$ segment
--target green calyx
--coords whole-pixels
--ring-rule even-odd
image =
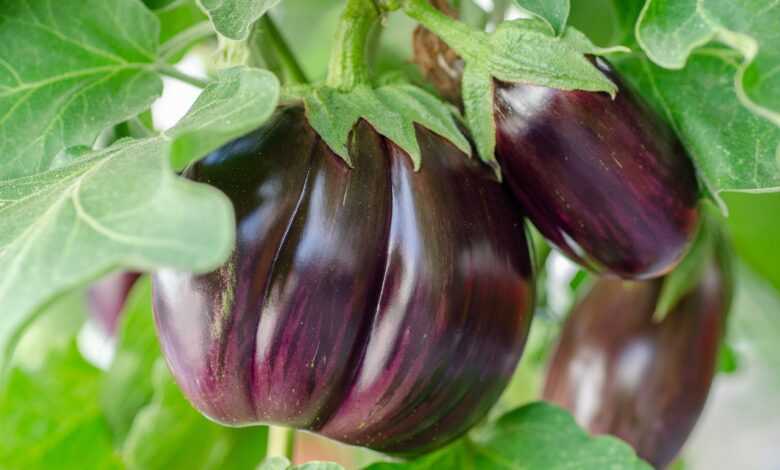
[[[699,283],[707,268],[713,262],[718,264],[727,276],[731,276],[731,250],[725,234],[716,208],[712,204],[705,203],[701,205],[702,219],[698,234],[686,256],[674,270],[664,277],[659,297],[654,314],[654,321],[661,322],[691,290]],[[731,281],[726,284],[731,286]]]
[[[440,37],[463,59],[465,66],[462,81],[462,94],[466,118],[480,157],[500,174],[494,157],[495,139],[495,123],[493,119],[493,80],[497,79],[502,81],[532,84],[566,90],[582,90],[608,93],[614,96],[618,88],[587,59],[586,55],[622,51],[626,48],[600,48],[591,43],[585,35],[573,28],[565,28],[559,35],[553,34],[548,25],[537,19],[531,19],[502,22],[492,34],[475,29],[442,13],[429,4],[427,0],[402,0],[403,12]]]
[[[330,87],[344,91],[348,91],[360,84],[365,84],[369,82],[369,73],[365,53],[369,34],[380,18],[380,11],[377,5],[371,0],[348,0],[341,17],[336,36],[334,49],[331,56],[326,84]]]

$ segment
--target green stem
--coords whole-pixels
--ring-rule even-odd
[[[209,21],[204,21],[193,26],[175,35],[160,46],[159,51],[159,55],[162,60],[168,61],[178,53],[184,49],[192,45],[215,35],[214,29]]]
[[[479,56],[479,50],[484,44],[486,33],[472,28],[461,22],[446,15],[434,7],[426,0],[404,0],[403,9],[407,16],[415,20],[437,35],[453,49],[457,54],[466,59]]]
[[[127,121],[127,125],[129,130],[131,134],[140,137],[150,137],[155,135],[153,131],[148,128],[138,117],[134,117]]]
[[[209,84],[208,80],[204,80],[190,75],[180,71],[174,67],[168,64],[159,63],[155,69],[161,74],[181,81],[200,88],[204,88]]]
[[[267,40],[272,47],[284,75],[285,83],[300,84],[304,84],[308,82],[305,73],[299,63],[296,59],[294,54],[269,14],[265,14],[261,18],[258,25],[263,31],[262,40]]]
[[[327,81],[327,85],[338,89],[347,90],[353,89],[356,85],[369,82],[369,72],[365,54],[368,35],[379,19],[379,11],[377,5],[371,0],[347,0],[336,35],[335,45],[330,60]]]
[[[294,458],[295,431],[291,428],[271,425],[269,428],[266,457],[280,456],[285,457],[292,462]]]

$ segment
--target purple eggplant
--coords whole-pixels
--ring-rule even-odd
[[[352,131],[350,147],[353,169],[333,153],[308,125],[302,108],[281,108],[264,127],[227,145],[190,167],[184,176],[219,188],[233,201],[237,219],[237,246],[227,264],[205,276],[162,271],[154,276],[154,311],[164,354],[177,381],[194,405],[212,419],[230,425],[273,423],[313,431],[337,440],[400,455],[411,455],[436,448],[457,437],[483,417],[505,387],[522,352],[530,324],[533,300],[532,269],[522,219],[509,194],[486,168],[428,130],[417,128],[423,166],[416,173],[407,154],[362,121]]]
[[[573,310],[565,325],[548,371],[543,395],[545,399],[569,409],[581,426],[596,434],[612,434],[631,444],[640,456],[658,468],[665,468],[678,453],[694,426],[703,408],[716,370],[719,347],[725,328],[731,295],[731,278],[725,262],[714,256],[705,265],[697,281],[661,322],[654,322],[653,317],[661,290],[663,279],[637,282],[608,279],[600,279]]]
[[[596,65],[618,85],[619,92],[614,100],[608,94],[579,91],[567,91],[525,84],[496,82],[494,94],[496,133],[496,156],[506,180],[530,219],[543,235],[571,258],[595,271],[635,280],[653,278],[667,273],[680,261],[695,234],[699,217],[697,207],[698,191],[696,175],[692,162],[671,128],[642,102],[601,59],[595,59]]]
[[[115,336],[118,327],[121,314],[130,291],[141,274],[136,272],[118,272],[105,277],[91,285],[87,293],[87,302],[91,316],[103,332],[110,337]]]

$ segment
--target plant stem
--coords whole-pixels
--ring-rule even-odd
[[[292,462],[294,455],[295,433],[294,429],[280,426],[271,425],[269,428],[266,457],[281,456],[285,457]]]
[[[335,45],[330,60],[327,81],[327,85],[344,90],[352,90],[356,85],[369,82],[369,73],[365,55],[368,35],[379,19],[379,11],[377,5],[371,0],[347,0],[336,35]]]
[[[208,80],[204,80],[190,75],[180,71],[174,67],[168,64],[158,63],[156,69],[161,74],[181,81],[200,88],[204,88],[209,84]]]
[[[403,4],[403,11],[411,18],[415,20],[437,35],[453,49],[459,55],[465,59],[476,57],[480,54],[480,47],[484,47],[484,42],[486,38],[486,34],[448,16],[429,4],[428,0],[405,0]]]
[[[127,125],[131,133],[136,135],[140,137],[150,137],[155,135],[153,131],[148,128],[138,117],[134,117],[127,121]]]
[[[273,20],[269,14],[265,14],[260,19],[258,25],[264,34],[262,36],[262,40],[266,40],[270,43],[278,61],[286,83],[299,84],[303,84],[308,83],[305,73],[300,65],[291,49]]]
[[[209,37],[215,36],[214,30],[209,21],[204,21],[193,26],[177,34],[161,45],[159,49],[159,54],[162,60],[168,61],[180,51],[185,48]]]

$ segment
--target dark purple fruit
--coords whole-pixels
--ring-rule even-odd
[[[141,274],[134,272],[118,272],[105,277],[91,285],[87,293],[87,300],[90,313],[96,323],[107,336],[113,337],[116,333],[121,313],[131,289]]]
[[[698,190],[695,171],[690,159],[672,130],[626,87],[603,61],[596,59],[598,67],[618,85],[619,91],[614,101],[608,94],[579,91],[567,91],[525,84],[497,82],[495,87],[496,155],[506,180],[528,216],[543,235],[570,257],[593,270],[631,279],[645,279],[660,276],[671,270],[683,256],[695,233],[699,216],[697,209]]]
[[[543,397],[570,410],[581,426],[596,434],[612,434],[631,444],[640,456],[658,468],[665,468],[678,453],[694,426],[704,406],[716,369],[719,345],[724,332],[730,301],[730,277],[724,265],[713,259],[705,267],[698,282],[659,324],[652,320],[663,280],[637,282],[601,279],[575,308],[566,322],[547,374]]]
[[[237,218],[237,247],[227,264],[208,275],[164,272],[154,276],[154,308],[164,354],[180,386],[197,408],[213,419],[229,425],[276,423],[314,431],[337,440],[397,454],[413,454],[436,448],[460,435],[484,416],[504,388],[522,352],[531,319],[532,301],[531,264],[522,221],[508,194],[487,169],[432,132],[418,127],[417,134],[422,152],[422,169],[415,173],[409,156],[361,120],[352,133],[349,151],[355,167],[351,170],[313,131],[299,108],[282,109],[262,128],[223,147],[188,169],[185,176],[221,188],[233,202]]]

